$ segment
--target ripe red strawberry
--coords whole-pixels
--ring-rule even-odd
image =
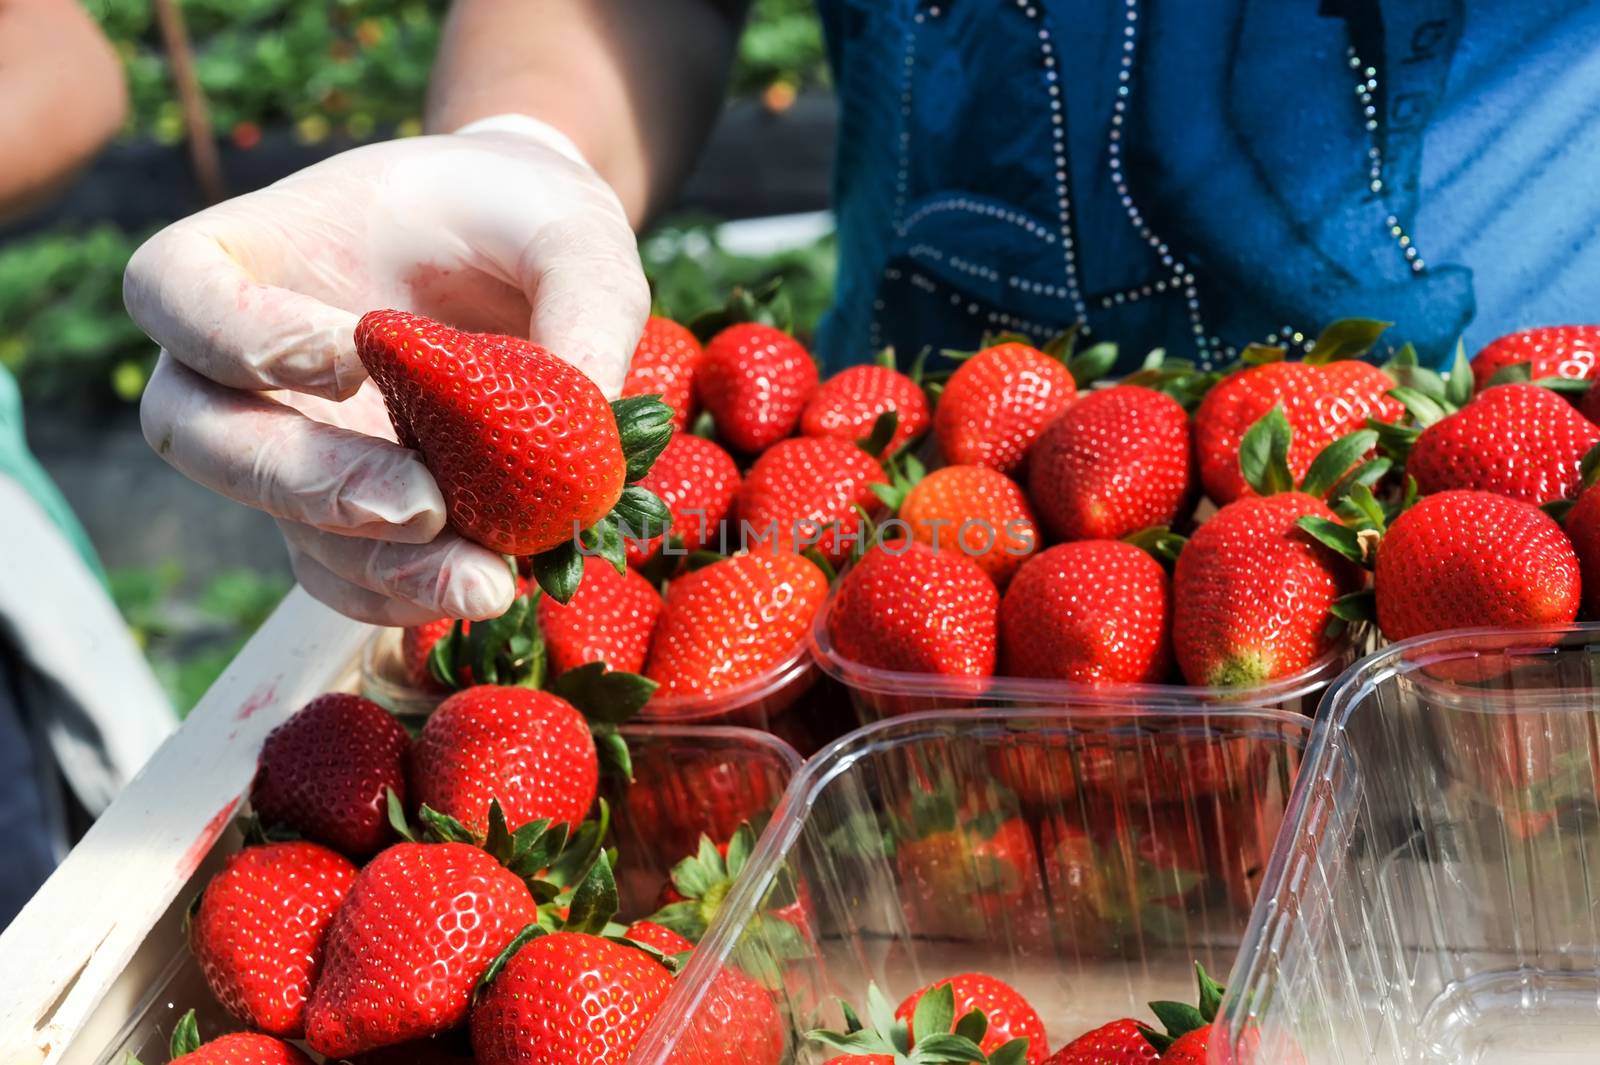
[[[1177,1039],[1169,1049],[1161,1055],[1160,1061],[1169,1065],[1206,1065],[1209,1061],[1209,1046],[1213,1030],[1212,1024],[1202,1028],[1194,1030]]]
[[[1250,367],[1229,376],[1209,391],[1194,416],[1194,437],[1201,481],[1206,494],[1221,506],[1252,493],[1240,470],[1240,445],[1245,433],[1275,406],[1281,404],[1292,431],[1288,465],[1296,484],[1303,478],[1316,455],[1331,442],[1365,426],[1369,418],[1389,424],[1400,420],[1405,412],[1401,404],[1385,394],[1397,384],[1385,371],[1362,362],[1340,361],[1321,366],[1282,362]]]
[[[972,559],[912,541],[876,545],[842,576],[828,616],[828,634],[838,655],[855,663],[891,671],[986,677],[994,673],[997,653],[997,613],[1001,600],[992,582]]]
[[[673,986],[670,972],[645,951],[584,932],[564,931],[537,937],[520,948],[484,988],[471,1016],[472,1044],[479,1065],[581,1065],[627,1061]]]
[[[731,511],[740,480],[738,468],[731,456],[717,444],[697,436],[679,434],[670,441],[640,485],[656,494],[671,512],[672,523],[669,535],[681,539],[685,553],[715,546],[719,540],[719,530]],[[629,538],[624,542],[629,564],[639,565],[654,557],[659,550],[664,537],[659,536],[651,539]]]
[[[1173,525],[1192,501],[1195,477],[1187,414],[1176,400],[1160,392],[1137,386],[1123,385],[1087,394],[1050,423],[1030,453],[1028,492],[1049,534],[1060,540],[1118,540],[1148,527]]]
[[[693,383],[696,370],[703,353],[700,343],[688,328],[665,317],[652,315],[648,320],[634,352],[622,390],[624,396],[659,395],[673,411],[673,424],[679,433],[687,432],[695,413]]]
[[[1079,1037],[1060,1049],[1044,1065],[1138,1065],[1159,1060],[1161,1056],[1144,1033],[1144,1026],[1136,1020],[1122,1019],[1100,1027]]]
[[[596,800],[599,770],[594,738],[583,715],[567,701],[551,693],[523,688],[479,686],[459,692],[442,702],[426,722],[413,750],[411,764],[414,801],[455,818],[480,836],[486,829],[490,799],[499,800],[511,830],[540,818],[577,826]]]
[[[979,1008],[961,1009],[951,980],[918,991],[895,1015],[877,985],[869,983],[867,1015],[872,1026],[864,1026],[855,1011],[847,1003],[840,1003],[847,1022],[846,1031],[815,1030],[807,1033],[808,1040],[846,1053],[829,1059],[825,1065],[927,1065],[957,1061],[988,1065],[1020,1065],[1031,1060],[1033,1041],[1026,1036],[996,1041],[989,1020]],[[1013,991],[1009,996],[1021,1000]]]
[[[878,417],[890,411],[897,414],[895,431],[879,456],[884,457],[896,452],[908,441],[926,430],[929,423],[929,407],[923,389],[910,377],[884,365],[861,365],[848,368],[824,381],[803,411],[800,430],[807,437],[831,437],[853,442],[870,437]]]
[[[401,642],[401,659],[407,679],[412,686],[423,691],[441,694],[451,690],[432,674],[430,658],[439,642],[449,637],[456,623],[455,619],[442,618],[403,628]],[[474,681],[470,664],[462,663],[456,675],[463,686],[470,686]],[[518,596],[527,596],[529,588],[526,578],[518,576],[516,582]],[[471,631],[473,622],[462,621],[462,636],[466,637]]]
[[[940,397],[934,416],[934,432],[946,463],[985,465],[1011,475],[1021,469],[1031,446],[1047,425],[1077,397],[1077,387],[1070,372],[1060,361],[1031,346],[1016,342],[1007,342],[982,350],[964,361],[951,375]]]
[[[1171,666],[1170,633],[1171,607],[1166,569],[1141,548],[1116,540],[1086,540],[1054,546],[1028,560],[1017,574],[998,608],[1005,674],[1012,676],[1059,679],[1087,685],[1159,683],[1167,679]]]
[[[1015,1038],[1028,1038],[1026,1062],[1030,1065],[1038,1065],[1046,1060],[1049,1054],[1043,1022],[1034,1008],[1018,991],[999,979],[981,973],[963,973],[934,983],[915,992],[902,1002],[896,1010],[896,1018],[910,1020],[922,996],[947,983],[954,991],[955,1015],[958,1019],[974,1009],[982,1012],[988,1019],[988,1028],[979,1045],[984,1052],[991,1052]]]
[[[250,797],[253,811],[266,826],[281,825],[357,859],[373,854],[395,838],[387,818],[387,792],[392,789],[403,801],[407,794],[405,761],[411,742],[403,727],[383,707],[353,694],[330,693],[315,698],[267,737],[262,748]]]
[[[791,658],[801,646],[827,591],[827,580],[816,565],[796,554],[739,554],[686,574],[670,584],[645,674],[659,683],[658,695],[703,694],[727,689],[751,680]]]
[[[870,513],[880,507],[871,485],[888,483],[879,462],[853,443],[840,439],[804,437],[777,443],[759,457],[747,473],[735,499],[734,510],[741,524],[741,535],[751,538],[751,550],[802,550],[813,545],[832,562],[840,562],[860,539],[862,522],[856,506]]]
[[[1500,337],[1486,345],[1470,362],[1477,390],[1484,390],[1493,376],[1507,366],[1529,364],[1532,380],[1554,377],[1582,380],[1595,378],[1600,372],[1600,325],[1566,325],[1528,329]]]
[[[293,841],[250,847],[230,857],[222,870],[206,886],[189,926],[189,942],[213,995],[233,1014],[253,1028],[289,1039],[303,1036],[305,1004],[320,969],[326,930],[357,876],[356,866],[340,855],[313,842]]]
[[[1190,685],[1246,688],[1307,669],[1334,644],[1328,633],[1334,600],[1361,587],[1361,571],[1295,525],[1299,518],[1309,515],[1335,521],[1332,511],[1321,500],[1297,491],[1265,497],[1248,497],[1227,505],[1199,528],[1178,556],[1173,583],[1173,643],[1177,662]]]
[[[1033,510],[1021,488],[1006,475],[984,466],[964,465],[936,469],[908,488],[899,506],[898,515],[910,528],[911,537],[918,542],[972,558],[1001,590],[1023,563],[1040,545],[1041,537]]]
[[[727,965],[719,972],[695,1011],[692,1032],[685,1041],[686,1048],[701,1065],[780,1065],[785,1047],[784,1025],[772,995],[740,970]],[[626,930],[627,938],[651,947],[670,957],[693,949],[693,943],[669,929],[649,921],[639,921]]]
[[[312,1065],[311,1059],[294,1046],[269,1036],[251,1032],[227,1034],[212,1040],[189,1052],[172,1057],[171,1065]]]
[[[1585,614],[1591,619],[1600,619],[1600,486],[1592,485],[1583,491],[1578,500],[1566,517],[1564,526],[1581,564]]]
[[[792,336],[770,325],[749,322],[728,326],[710,340],[694,380],[700,401],[713,416],[718,436],[736,451],[752,454],[763,451],[795,431],[804,409],[818,387],[819,373],[810,353]]]
[[[633,673],[642,672],[663,599],[653,584],[630,568],[620,573],[608,562],[594,555],[584,559],[584,578],[570,603],[564,605],[548,597],[541,597],[538,607],[538,622],[546,645],[549,675],[554,677],[588,662],[604,662],[609,669]]]
[[[1554,520],[1532,505],[1487,492],[1458,490],[1425,497],[1394,519],[1376,550],[1375,579],[1378,620],[1384,636],[1395,641],[1443,629],[1487,626],[1520,628],[1566,625],[1575,619],[1581,596],[1580,563],[1571,543]]]
[[[525,883],[482,849],[460,843],[400,843],[379,854],[361,871],[327,932],[323,972],[312,992],[306,1015],[307,1039],[313,1049],[333,1059],[445,1032],[465,1021],[473,987],[490,962],[527,925],[538,919],[537,907]]]
[[[384,398],[400,444],[418,450],[444,495],[451,524],[465,537],[505,554],[534,555],[572,542],[576,528],[589,528],[608,516],[621,497],[625,485],[642,475],[671,433],[671,411],[663,405],[632,401],[622,425],[596,385],[577,368],[528,341],[510,337],[465,333],[410,313],[388,310],[367,313],[356,326],[356,351]]]
[[[1537,505],[1551,500],[1575,498],[1580,483],[1579,464],[1584,454],[1600,440],[1600,427],[1585,418],[1557,393],[1533,384],[1507,384],[1487,389],[1463,408],[1425,428],[1410,449],[1405,468],[1425,495],[1453,489],[1474,489],[1493,492]]]

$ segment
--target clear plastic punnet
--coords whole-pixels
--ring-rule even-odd
[[[859,730],[822,751],[791,783],[753,857],[633,1060],[638,1065],[713,1059],[731,1016],[752,1017],[747,981],[763,983],[774,1007],[783,1062],[816,1063],[831,1057],[803,1033],[842,1024],[836,995],[862,1008],[868,982],[876,982],[894,1003],[937,978],[978,971],[1008,981],[1027,996],[1045,1019],[1051,1049],[1094,1027],[1125,1016],[1151,1017],[1144,1003],[1153,999],[1193,1000],[1195,962],[1221,977],[1233,962],[1312,725],[1309,717],[1273,708],[1189,706],[1180,708],[968,709],[903,716]]]
[[[1365,659],[1329,691],[1225,1004],[1227,1044],[1211,1060],[1279,1065],[1575,1065],[1600,1061],[1600,625],[1558,631],[1446,633],[1397,644]]]
[[[829,634],[828,622],[837,598],[837,581],[813,623],[810,640],[812,653],[820,670],[844,686],[861,724],[904,714],[966,706],[1054,707],[1068,702],[1106,705],[1155,704],[1174,706],[1237,704],[1272,707],[1312,714],[1326,686],[1359,656],[1372,638],[1365,625],[1353,628],[1325,656],[1302,671],[1253,688],[1209,688],[1170,684],[1088,686],[1064,681],[998,676],[983,678],[885,670],[851,660],[839,653]]]

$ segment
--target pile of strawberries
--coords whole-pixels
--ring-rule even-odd
[[[178,1026],[173,1055],[185,1065],[303,1065],[310,1060],[288,1040],[301,1040],[329,1059],[358,1063],[493,1063],[625,1061],[670,992],[674,977],[748,859],[756,838],[747,824],[719,845],[703,836],[698,850],[672,869],[652,919],[617,922],[616,851],[607,846],[610,809],[597,795],[599,768],[595,744],[579,710],[553,693],[479,684],[445,699],[414,741],[386,710],[359,696],[332,692],[314,700],[268,736],[252,788],[245,848],[233,855],[194,901],[187,926],[193,952],[216,1000],[249,1029],[200,1045],[193,1021]],[[710,1001],[730,1017],[707,1016],[696,1038],[712,1060],[777,1063],[784,1039],[773,994],[745,973],[729,967],[716,977]],[[796,898],[768,901],[797,952],[809,934],[809,906]]]

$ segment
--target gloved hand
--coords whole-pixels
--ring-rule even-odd
[[[562,133],[524,116],[500,116],[452,133],[383,143],[346,152],[261,190],[218,205],[162,230],[136,252],[125,275],[124,293],[129,313],[163,350],[140,409],[145,435],[160,455],[191,479],[279,519],[298,580],[317,598],[356,619],[400,626],[443,616],[480,619],[503,613],[515,591],[504,559],[448,530],[442,494],[416,453],[397,444],[383,404],[354,351],[353,329],[362,312],[389,307],[413,310],[467,329],[527,336],[587,372],[610,398],[618,394],[650,304],[633,233],[616,196]]]

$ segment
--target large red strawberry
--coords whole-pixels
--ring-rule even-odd
[[[603,662],[609,669],[633,673],[642,672],[663,600],[654,585],[630,568],[619,573],[609,562],[592,555],[585,559],[584,579],[570,602],[564,605],[548,597],[541,597],[538,607],[538,623],[545,643],[549,673],[553,678],[588,662]]]
[[[230,857],[222,870],[206,886],[189,926],[189,942],[212,993],[229,1011],[253,1028],[287,1038],[303,1036],[305,1004],[320,969],[326,930],[357,876],[356,866],[340,855],[313,842],[293,841],[250,847]]]
[[[387,310],[364,314],[356,329],[356,352],[385,399],[399,442],[419,451],[443,493],[451,523],[461,535],[507,555],[535,555],[573,542],[577,530],[597,525],[624,497],[624,487],[640,478],[672,434],[672,411],[662,403],[637,399],[620,401],[615,412],[593,381],[575,367],[529,341],[511,337],[465,333],[407,312]]]
[[[749,322],[731,325],[715,335],[707,345],[695,382],[698,397],[714,419],[718,436],[736,451],[754,455],[793,433],[818,386],[819,374],[811,354],[794,337],[771,325]]]
[[[315,1051],[336,1058],[442,1033],[465,1021],[473,988],[492,960],[526,926],[538,919],[537,908],[525,882],[481,849],[462,843],[400,843],[379,854],[362,870],[327,932],[323,972],[312,992],[306,1015],[307,1040]]]
[[[594,803],[598,787],[599,767],[594,738],[583,715],[567,701],[550,692],[511,687],[479,686],[461,691],[442,702],[426,722],[413,750],[411,768],[414,801],[454,818],[481,835],[486,829],[490,800],[499,800],[511,829],[543,818],[576,826]]]
[[[1581,566],[1585,613],[1591,619],[1600,619],[1600,484],[1592,484],[1581,493],[1577,502],[1566,516],[1564,527],[1574,547]]]
[[[1021,342],[1006,342],[981,350],[964,361],[948,379],[935,411],[934,430],[942,455],[948,463],[985,465],[1010,475],[1022,468],[1030,447],[1049,423],[1077,397],[1077,385],[1062,361]]]
[[[1411,446],[1405,469],[1425,495],[1457,488],[1489,491],[1537,505],[1553,500],[1575,498],[1580,483],[1579,464],[1584,454],[1600,440],[1600,427],[1585,418],[1557,393],[1533,384],[1506,384],[1487,389],[1460,410],[1426,427]]]
[[[937,550],[914,540],[875,545],[841,579],[827,619],[828,634],[837,655],[862,665],[891,671],[986,677],[994,672],[997,653],[997,613],[1001,599],[993,584],[975,562],[957,553]]]
[[[284,826],[357,859],[373,854],[394,838],[387,817],[387,794],[391,789],[403,800],[407,794],[405,761],[411,740],[394,717],[377,704],[353,694],[331,693],[317,697],[267,736],[262,748],[250,797],[253,811],[264,824]]]
[[[981,1049],[991,1053],[1015,1038],[1026,1038],[1028,1043],[1025,1061],[1030,1065],[1038,1065],[1046,1060],[1049,1054],[1043,1022],[1034,1008],[1018,991],[997,978],[979,973],[963,973],[936,982],[909,995],[896,1009],[896,1017],[905,1021],[913,1016],[922,997],[938,987],[948,984],[953,990],[956,1019],[973,1010],[980,1011],[988,1020],[987,1030],[979,1044]]]
[[[674,1061],[692,1054],[694,1062],[703,1065],[780,1065],[785,1048],[785,1029],[772,994],[738,969],[727,965],[718,972],[694,1012],[691,1031],[681,1041],[682,1047]],[[651,921],[639,921],[628,927],[626,938],[653,948],[670,957],[692,950],[695,944],[683,936]]]
[[[703,353],[700,343],[688,328],[665,317],[652,315],[648,320],[634,352],[622,390],[624,396],[658,395],[673,411],[673,424],[679,433],[687,432],[695,413],[693,382],[696,370]]]
[[[496,646],[492,658],[496,665],[494,676],[475,679],[467,641],[475,623],[460,620],[460,642],[451,648],[448,660],[455,687],[469,686],[475,683],[515,683],[536,672],[539,667],[530,658],[525,660],[508,644],[517,635],[532,635],[526,632],[529,620],[536,617],[529,604],[515,601],[502,618],[476,624],[492,626],[491,632],[480,635],[480,641],[487,635]],[[440,643],[450,639],[458,622],[453,619],[443,618],[403,628],[401,640],[401,660],[406,677],[412,686],[426,692],[443,694],[453,688],[435,675],[432,659]],[[529,586],[526,577],[518,576],[516,582],[518,599],[528,596]]]
[[[1000,605],[999,620],[1005,674],[1013,676],[1059,679],[1090,685],[1158,683],[1166,681],[1171,665],[1170,632],[1171,607],[1166,569],[1144,550],[1118,540],[1086,540],[1054,546],[1028,560],[1015,576]]]
[[[1342,361],[1320,366],[1284,361],[1249,367],[1227,377],[1210,390],[1194,415],[1194,437],[1201,481],[1206,494],[1221,506],[1252,492],[1240,468],[1240,446],[1246,432],[1276,406],[1282,406],[1293,433],[1287,460],[1293,479],[1297,482],[1306,474],[1314,457],[1333,441],[1363,427],[1370,418],[1389,424],[1400,420],[1405,412],[1401,404],[1386,394],[1397,383],[1382,370],[1363,362]]]
[[[1575,619],[1581,600],[1580,561],[1557,522],[1532,505],[1488,492],[1456,490],[1425,497],[1395,518],[1377,548],[1375,583],[1378,622],[1385,636],[1394,641],[1444,629],[1488,626],[1522,628],[1566,625]]]
[[[1030,452],[1028,490],[1031,499],[1049,534],[1060,540],[1118,540],[1144,528],[1173,525],[1192,501],[1195,477],[1187,413],[1176,400],[1160,392],[1138,386],[1124,385],[1089,393],[1051,422]]]
[[[1593,379],[1600,373],[1600,325],[1567,325],[1532,328],[1497,338],[1484,347],[1470,362],[1477,389],[1484,390],[1497,373],[1509,366],[1528,364],[1532,380],[1556,377],[1580,380]]]
[[[696,435],[674,436],[640,485],[655,493],[670,511],[672,522],[668,534],[647,539],[629,537],[624,543],[629,564],[639,565],[656,556],[666,535],[680,540],[685,553],[718,545],[723,521],[730,515],[740,480],[739,470],[733,458],[717,444]]]
[[[645,674],[660,685],[660,695],[708,694],[750,681],[791,658],[801,646],[827,591],[827,580],[815,564],[798,555],[757,553],[723,559],[679,577],[669,587]]]
[[[897,477],[894,495],[903,490],[897,516],[907,524],[913,540],[972,558],[1002,590],[1023,562],[1040,546],[1041,537],[1034,511],[1022,489],[1007,475],[984,466],[960,465],[936,469],[903,489]]]
[[[889,455],[926,430],[929,423],[929,406],[921,386],[912,378],[887,365],[862,365],[848,368],[824,381],[803,411],[800,431],[808,437],[831,437],[853,442],[869,438],[881,416],[890,412],[896,415],[894,432],[880,452],[880,458]]]
[[[1132,1019],[1122,1019],[1105,1025],[1082,1035],[1060,1049],[1046,1061],[1045,1065],[1139,1065],[1160,1060],[1160,1054],[1145,1035],[1146,1027],[1143,1023]]]
[[[310,1058],[293,1045],[270,1036],[253,1032],[234,1033],[221,1036],[201,1044],[194,1010],[190,1009],[179,1021],[170,1040],[171,1065],[312,1065]],[[127,1065],[140,1065],[130,1053],[127,1057]]]
[[[1250,687],[1305,670],[1333,647],[1329,631],[1334,600],[1359,589],[1364,578],[1358,568],[1318,542],[1296,524],[1305,515],[1335,521],[1333,512],[1319,499],[1300,491],[1261,497],[1251,496],[1227,505],[1198,529],[1178,556],[1173,582],[1173,642],[1177,662],[1189,683],[1202,686]]]
[[[888,484],[879,462],[856,444],[841,439],[804,437],[778,442],[758,458],[747,474],[736,496],[734,510],[741,524],[741,534],[752,539],[751,550],[802,550],[813,545],[832,562],[840,562],[860,539],[862,522],[856,507],[869,513],[880,506],[871,486]]]

